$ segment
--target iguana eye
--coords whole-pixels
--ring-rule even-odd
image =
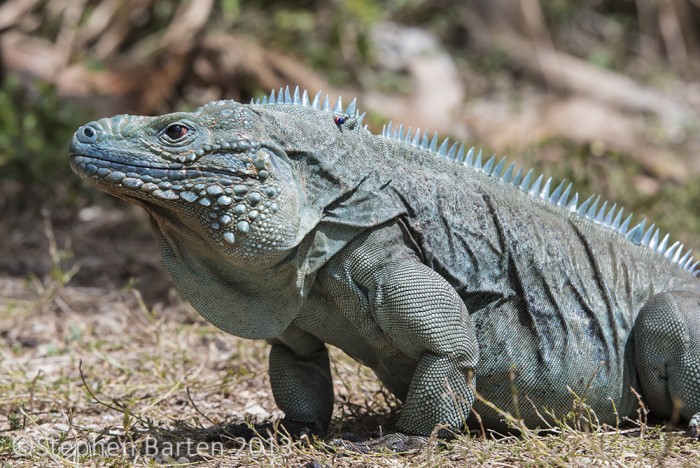
[[[165,130],[165,135],[172,140],[177,140],[185,136],[190,130],[189,128],[181,124],[170,124]]]

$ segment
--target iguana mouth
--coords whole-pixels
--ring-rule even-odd
[[[239,181],[245,178],[253,178],[257,175],[242,167],[236,171],[220,168],[205,168],[194,165],[185,166],[179,163],[162,164],[156,163],[145,164],[141,162],[127,163],[115,161],[111,159],[80,154],[71,154],[71,163],[81,172],[89,176],[97,176],[111,182],[121,182],[120,178],[123,173],[125,178],[138,178],[147,182],[155,180],[164,181],[190,180],[200,178],[216,178],[222,183],[221,177],[227,177],[234,181]],[[153,180],[144,180],[149,178]]]
[[[222,206],[228,206],[237,198],[244,196],[252,189],[250,181],[260,182],[260,171],[249,168],[242,161],[240,168],[235,171],[217,168],[203,168],[195,166],[188,166],[178,163],[163,164],[155,163],[146,165],[142,162],[130,163],[118,162],[110,159],[78,154],[71,154],[71,165],[75,171],[93,180],[102,181],[114,186],[120,186],[154,196],[166,200],[174,200],[181,199],[190,203],[197,202],[204,206],[216,203]]]

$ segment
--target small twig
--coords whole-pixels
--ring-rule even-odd
[[[556,433],[563,433],[557,428],[552,427],[551,422],[546,419],[534,402],[527,394],[525,398],[530,404],[532,406],[533,410],[538,417],[545,425],[547,429],[552,431]]]
[[[195,411],[211,424],[214,426],[217,426],[217,423],[213,421],[210,417],[200,410],[194,401],[191,395],[189,387],[186,387],[186,391],[188,398],[189,401]]]
[[[481,436],[481,440],[484,441],[486,440],[486,434],[487,434],[481,415],[476,411],[474,407],[471,408],[471,413],[477,420],[480,428]]]
[[[38,440],[44,443],[43,450],[46,456],[56,463],[61,461],[50,447],[50,440],[52,440],[46,432],[42,428],[35,419],[30,416],[24,409],[20,407],[19,410],[22,414],[24,419],[30,421],[38,431],[42,437]]]
[[[185,375],[181,378],[164,394],[143,408],[142,411],[146,411],[151,408],[157,405],[163,401],[171,396],[180,386],[184,382],[190,377],[194,378],[198,376],[206,366],[206,359],[199,367],[192,372]],[[186,387],[188,392],[190,388]]]
[[[128,410],[125,408],[117,406],[120,405],[114,398],[114,405],[104,402],[96,396],[89,386],[82,368],[82,359],[79,360],[79,372],[83,385],[89,396],[99,404],[105,407],[124,415]],[[129,411],[129,416],[135,419],[148,427],[149,430],[157,429],[151,421]]]
[[[36,384],[42,373],[42,372],[43,371],[39,370],[34,378],[33,378],[29,388],[29,399],[28,404],[30,408],[33,408],[35,391],[36,387]],[[25,421],[24,420],[23,425]]]
[[[647,423],[647,416],[649,412],[641,396],[634,387],[630,387],[630,389],[633,394],[637,399],[639,405],[639,409],[637,411],[639,417],[640,437],[640,443],[644,438],[646,433]]]

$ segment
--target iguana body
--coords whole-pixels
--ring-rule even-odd
[[[639,404],[631,388],[640,392],[654,414],[670,418],[675,400],[682,416],[696,426],[700,409],[700,286],[697,262],[652,227],[631,227],[620,210],[590,199],[582,203],[562,184],[557,187],[491,160],[484,164],[462,150],[401,128],[374,135],[362,128],[354,103],[344,111],[283,90],[249,106],[230,101],[213,102],[195,111],[156,117],[119,116],[87,124],[76,132],[71,145],[73,169],[99,188],[147,209],[165,263],[179,291],[205,318],[223,330],[247,338],[265,338],[271,343],[270,378],[275,399],[288,424],[323,432],[332,417],[333,389],[325,343],[336,346],[373,369],[382,382],[405,403],[396,429],[408,434],[427,435],[438,425],[457,430],[468,420],[472,403],[487,427],[502,429],[502,417],[474,400],[474,389],[502,409],[521,416],[530,427],[544,424],[536,410],[562,415],[571,410],[575,393],[585,399],[603,423],[634,415]],[[513,389],[519,395],[519,408],[514,408]]]

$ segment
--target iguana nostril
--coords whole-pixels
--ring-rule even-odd
[[[83,135],[88,138],[92,139],[95,135],[95,131],[90,127],[84,127],[83,130]]]

